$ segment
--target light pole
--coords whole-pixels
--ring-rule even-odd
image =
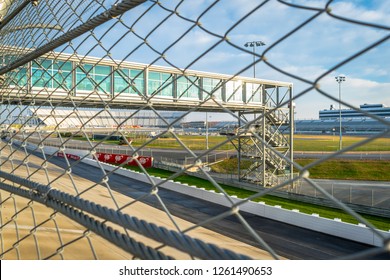
[[[209,117],[210,117],[212,116],[208,116],[208,112],[206,110],[206,121],[205,125],[206,129],[206,150],[208,151],[209,149]],[[206,157],[206,161],[208,165],[209,159],[208,152],[207,151]]]
[[[206,132],[206,147],[207,151],[209,149],[209,145],[208,132],[209,125],[208,124],[208,113],[206,110],[206,120],[205,124]]]
[[[255,79],[256,75],[255,60],[255,53],[256,47],[263,46],[266,44],[262,41],[252,41],[250,42],[246,42],[244,46],[247,47],[252,47],[253,51],[253,76]]]
[[[339,85],[339,150],[343,149],[342,148],[342,121],[341,104],[341,83],[345,81],[346,80],[345,76],[340,75],[335,77],[336,81]]]

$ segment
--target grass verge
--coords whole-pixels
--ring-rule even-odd
[[[384,160],[354,160],[332,159],[324,162],[309,169],[310,177],[314,179],[324,179],[347,180],[381,181],[390,181],[390,164]],[[228,174],[237,173],[238,159],[227,159],[211,166],[211,167],[214,172]],[[305,166],[315,161],[315,159],[295,159],[295,162],[302,166]],[[241,168],[244,169],[251,163],[243,161]]]
[[[380,181],[390,181],[390,165],[388,161],[382,160],[350,160],[332,159],[324,162],[309,169],[310,177],[314,179],[328,179],[351,180]],[[312,163],[316,159],[296,159],[295,161],[302,166]]]
[[[336,152],[339,147],[339,141],[337,136],[331,135],[294,135],[294,151],[319,151]],[[180,135],[179,137],[188,148],[195,150],[205,150],[207,145],[211,148],[219,144],[227,139],[226,136],[221,136],[209,135],[206,142],[206,135]],[[372,151],[379,152],[383,152],[390,151],[390,143],[389,138],[379,138],[357,148],[353,151],[364,152],[368,152]],[[176,139],[168,136],[162,136],[155,139],[147,145],[147,148],[183,149],[182,147]],[[147,141],[152,140],[145,135],[142,135],[131,133],[125,134],[133,140],[132,145],[136,147],[142,145]],[[346,135],[343,138],[343,147],[347,147],[367,139],[367,137],[350,136]],[[229,141],[216,150],[234,150],[235,148]],[[108,141],[102,141],[106,144],[118,144],[118,141]],[[75,140],[86,140],[86,137],[74,137]],[[88,139],[92,140],[92,136]]]

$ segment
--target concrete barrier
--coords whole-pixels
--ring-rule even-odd
[[[69,148],[63,149],[58,147],[48,146],[44,146],[40,149],[36,144],[30,143],[25,143],[26,148],[32,151],[36,151],[43,150],[43,151],[46,155],[50,155],[57,156],[57,153],[64,153],[66,154],[80,156],[78,157],[83,158],[85,155],[87,159],[88,158],[92,159],[92,157],[89,152],[85,150],[73,149],[67,149]],[[18,146],[22,145],[22,142],[18,140],[13,140],[13,144],[17,145]]]

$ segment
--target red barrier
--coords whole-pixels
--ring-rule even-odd
[[[130,159],[132,157],[131,156],[120,154],[97,153],[96,153],[96,156],[97,160],[102,162],[116,164],[120,164]],[[139,156],[138,159],[142,166],[146,168],[154,166],[153,165],[153,157],[143,156]],[[134,160],[130,160],[127,164],[127,165],[134,166],[138,166],[136,161]]]
[[[65,155],[68,159],[79,160],[80,160],[80,156],[75,155],[71,154],[69,154],[65,153]],[[64,157],[64,153],[62,152],[57,152],[57,156],[60,157]]]

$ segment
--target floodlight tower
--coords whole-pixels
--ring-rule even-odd
[[[336,82],[339,84],[339,150],[343,149],[342,148],[342,121],[341,104],[341,83],[346,81],[346,80],[345,76],[341,75],[335,77]]]
[[[255,58],[256,57],[255,54],[256,47],[264,46],[266,44],[262,41],[253,41],[249,42],[246,42],[244,46],[247,47],[252,47],[253,51],[253,77],[255,78],[256,76]]]

